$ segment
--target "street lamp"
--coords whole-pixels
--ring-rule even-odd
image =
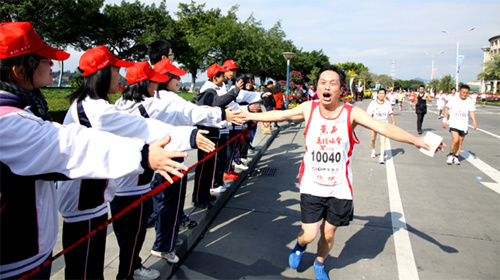
[[[434,58],[435,54],[433,53],[424,52],[424,54],[427,54],[432,56],[432,60],[431,75],[431,79],[429,80],[432,80],[434,75],[433,76],[434,72]],[[445,51],[441,51],[437,54],[443,54],[444,52]]]
[[[457,47],[456,64],[456,88],[458,91],[459,79],[459,39],[460,33],[465,33],[471,31],[475,29],[476,28],[472,27],[467,30],[466,31],[453,33],[446,30],[442,30],[443,33],[454,34],[456,34],[457,38]]]
[[[295,53],[291,52],[283,52],[283,56],[287,59],[287,73],[286,92],[286,109],[288,109],[289,97],[289,88],[290,70],[290,61],[295,55]]]

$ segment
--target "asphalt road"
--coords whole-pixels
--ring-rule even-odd
[[[500,107],[478,105],[476,113],[479,127],[476,131],[471,128],[465,139],[460,158],[463,163],[459,166],[449,166],[444,163],[448,152],[436,154],[433,158],[423,155],[416,147],[390,140],[387,147],[388,158],[384,166],[370,156],[369,131],[361,127],[356,128],[356,133],[361,142],[356,149],[353,160],[355,217],[351,225],[338,230],[334,247],[326,261],[325,265],[331,279],[500,279]],[[245,180],[217,216],[199,243],[178,267],[172,279],[314,279],[312,264],[315,258],[316,243],[309,244],[298,271],[288,267],[288,255],[295,244],[300,227],[298,172],[305,148],[303,134],[305,123],[298,123],[280,132],[255,166],[255,172]],[[424,132],[431,131],[443,137],[448,145],[452,139],[448,130],[441,127],[441,120],[437,119],[435,104],[431,103],[423,124]],[[397,125],[416,135],[416,114],[405,104],[403,111],[395,110]],[[366,110],[370,99],[354,104]]]

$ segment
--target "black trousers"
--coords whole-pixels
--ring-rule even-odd
[[[417,131],[420,132],[422,131],[422,126],[424,119],[425,113],[417,113]]]
[[[217,154],[208,158],[204,161],[198,164],[195,169],[195,180],[192,197],[192,203],[204,203],[210,201],[209,198],[211,197],[210,190],[213,187],[216,175],[216,164]],[[198,161],[202,160],[209,154],[199,149],[198,150]],[[208,139],[212,140],[216,145],[216,150],[219,146],[219,137],[207,136]],[[223,152],[221,150],[219,153]]]
[[[235,154],[239,153],[239,138],[237,138],[228,143],[227,145],[226,160],[225,164],[224,173],[228,173],[233,169],[232,167],[232,163],[235,158]],[[230,130],[229,136],[226,142],[231,140],[232,139],[242,131],[240,130]],[[240,164],[242,162],[237,162],[235,161],[236,164]]]
[[[169,186],[155,195],[153,198],[153,214],[155,218],[155,224],[156,238],[152,248],[154,251],[165,252],[170,252],[175,249],[175,245],[178,237],[180,222],[181,224],[184,214],[184,202],[186,194],[187,180],[187,176],[179,179]],[[162,175],[156,173],[151,186],[158,187],[166,181]]]
[[[104,279],[103,275],[106,241],[106,230],[103,229],[78,245],[64,255],[65,263],[65,279]],[[87,234],[102,224],[107,221],[107,214],[85,221],[71,223],[65,222],[63,224],[63,239],[62,237],[63,248],[66,249]]]
[[[215,174],[214,183],[212,187],[215,188],[224,185],[223,176],[226,171],[227,161],[227,155],[228,145],[224,146],[230,138],[229,139],[229,134],[221,134],[219,139],[218,140],[217,144],[217,148],[223,146],[216,154],[216,161]]]
[[[151,214],[151,200],[148,199],[113,222],[113,228],[120,248],[119,259],[119,265],[117,279],[133,279],[133,275],[134,271],[142,266],[142,260],[139,255],[145,238],[148,218]],[[110,204],[111,212],[113,216],[121,211],[146,194],[138,194],[140,195],[122,196],[116,196]]]

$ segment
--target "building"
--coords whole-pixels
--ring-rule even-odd
[[[483,63],[490,61],[492,61],[494,56],[496,55],[500,55],[500,35],[496,35],[496,36],[490,38],[489,40],[490,46],[481,48],[483,50],[484,54]],[[498,80],[495,80],[491,81],[481,81],[481,93],[486,91],[487,92],[497,92],[497,88]]]

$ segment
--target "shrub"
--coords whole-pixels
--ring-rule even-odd
[[[70,81],[70,83],[71,87],[75,87],[76,88],[80,87],[83,82],[83,76],[81,75],[80,75],[73,77]]]

